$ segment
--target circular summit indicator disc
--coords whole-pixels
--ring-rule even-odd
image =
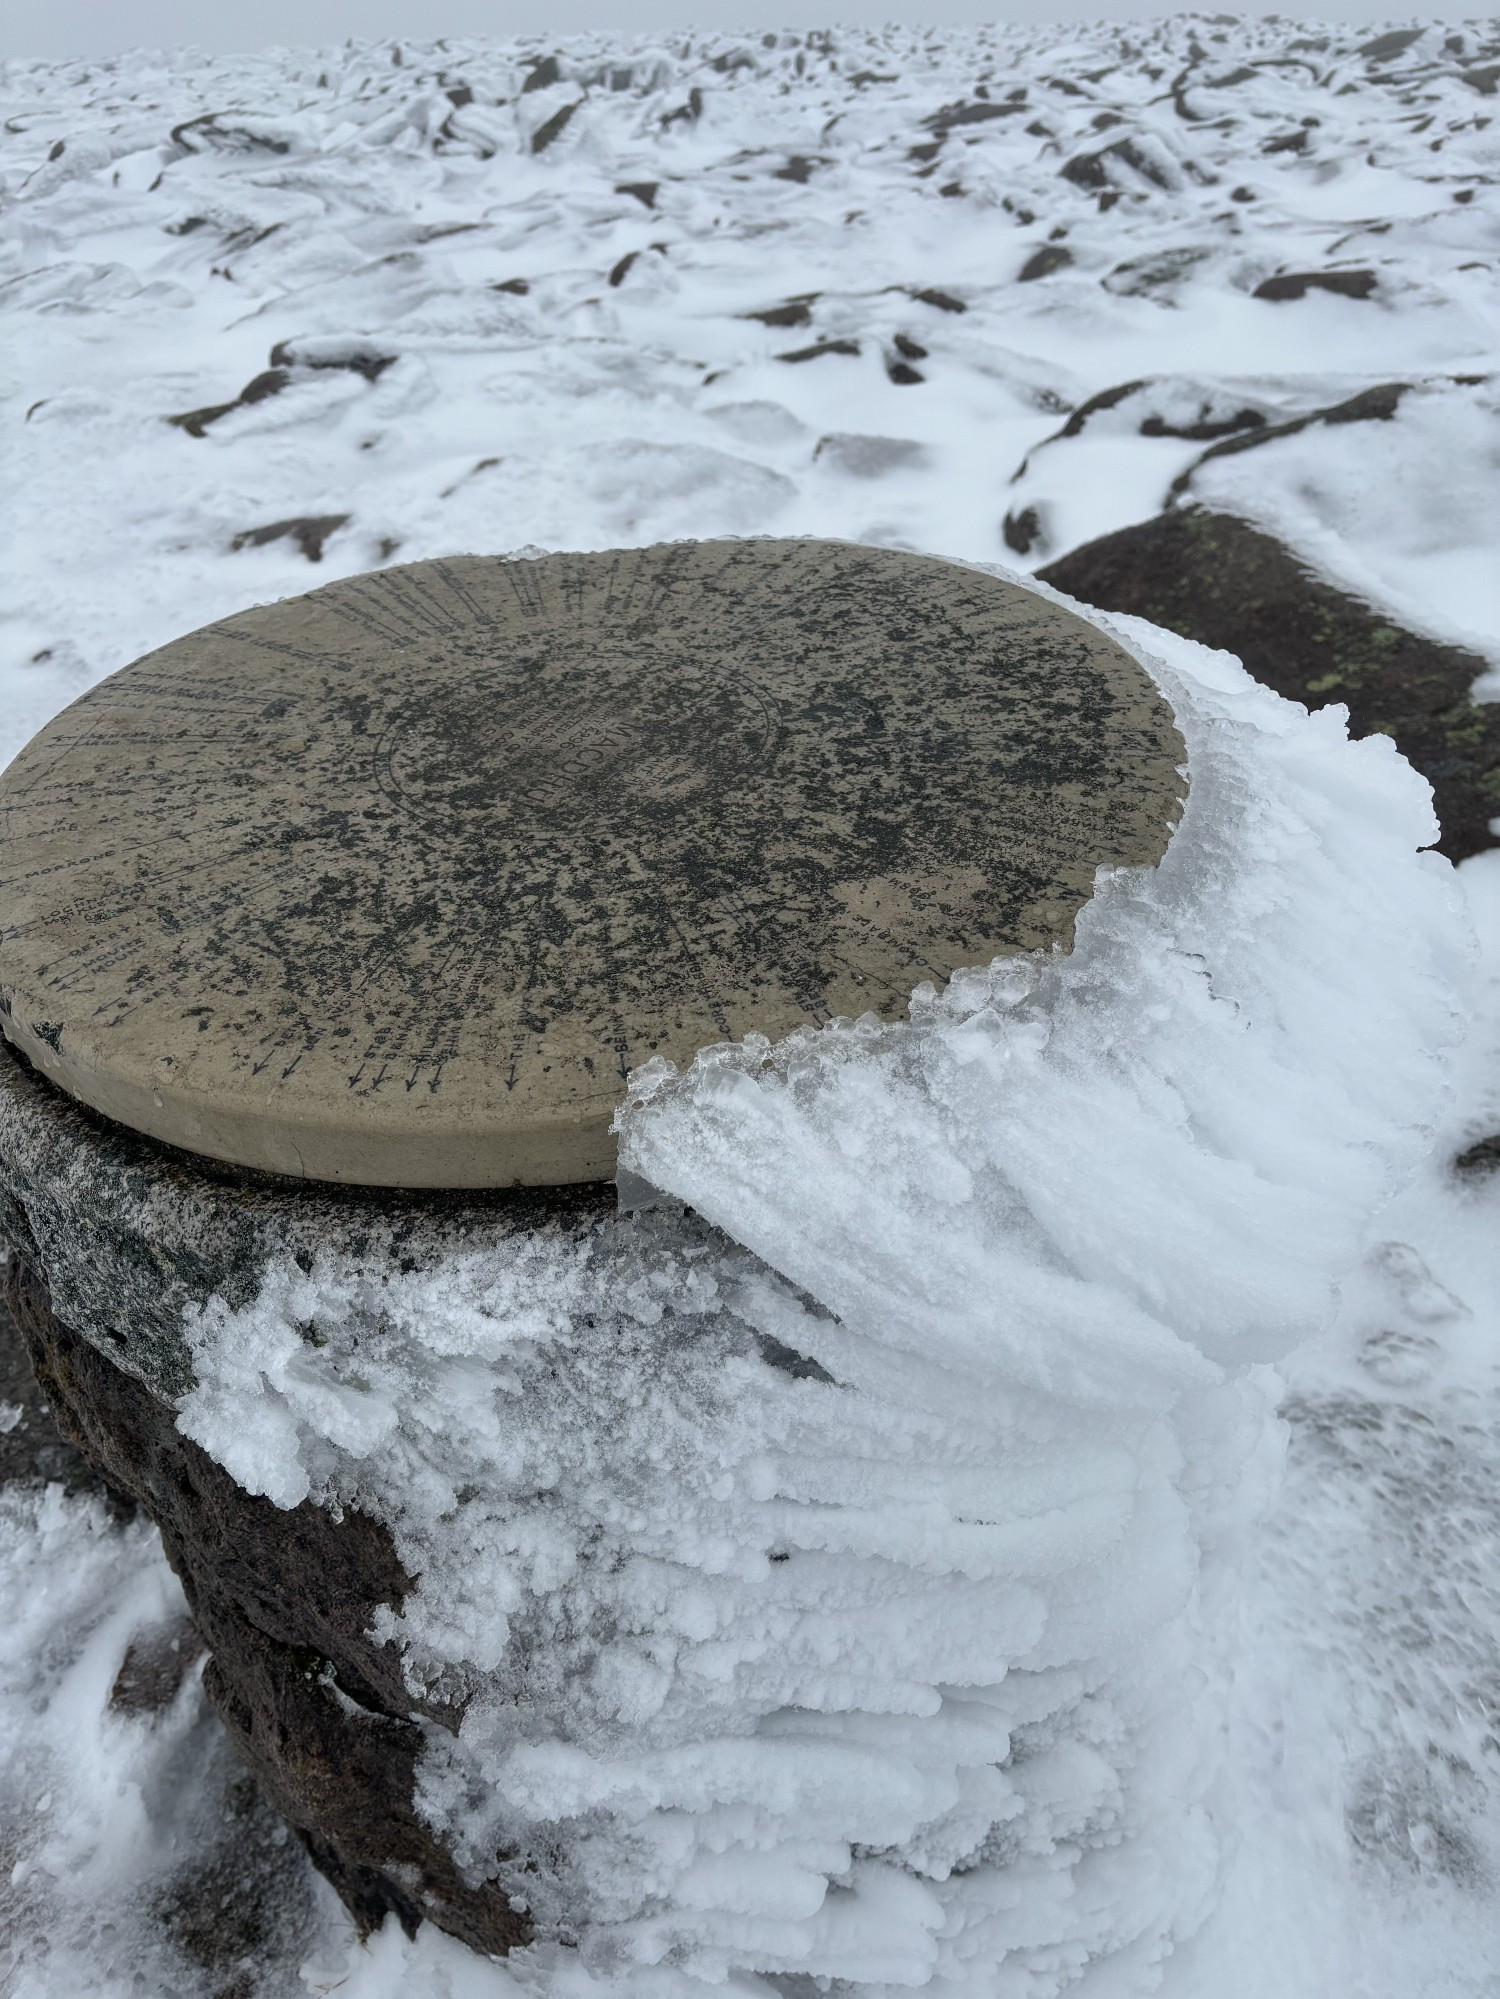
[[[1167,708],[1135,661],[1086,622],[1015,585],[933,559],[832,542],[757,540],[515,559],[463,557],[387,569],[229,618],[167,645],[98,685],[49,724],[0,777],[0,1023],[38,1069],[101,1113],[190,1151],[284,1174],[396,1187],[555,1184],[609,1177],[615,1168],[610,1123],[630,1069],[656,1054],[684,1064],[705,1044],[866,1012],[901,1019],[912,987],[1007,952],[1067,941],[1099,867],[1158,861],[1181,803],[1184,751]]]

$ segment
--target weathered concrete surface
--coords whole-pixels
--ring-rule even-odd
[[[913,986],[1006,951],[1068,941],[1099,866],[1159,860],[1181,803],[1183,748],[1164,701],[1121,647],[1033,592],[948,562],[843,543],[760,540],[518,560],[457,558],[386,570],[227,619],[165,647],[94,688],[45,728],[0,778],[0,1027],[42,1072],[109,1117],[199,1154],[298,1177],[390,1186],[544,1185],[607,1178],[615,1166],[610,1123],[629,1070],[655,1053],[685,1063],[705,1044],[868,1011],[899,1019]]]
[[[1500,813],[1500,706],[1474,703],[1469,689],[1488,663],[1477,655],[1414,633],[1315,575],[1277,539],[1233,516],[1190,505],[1083,545],[1037,572],[1058,589],[1099,609],[1139,616],[1206,644],[1234,652],[1260,682],[1315,709],[1334,701],[1348,704],[1354,735],[1385,733],[1432,785],[1441,829],[1438,850],[1457,861],[1496,844],[1488,823]]]

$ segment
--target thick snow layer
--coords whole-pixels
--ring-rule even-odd
[[[1499,1858],[1495,1181],[1462,1192],[1419,1157],[1439,1118],[1438,1160],[1500,1125],[1500,882],[1484,855],[1455,874],[1413,851],[1430,832],[1421,791],[1380,741],[1351,748],[1206,655],[1132,628],[1166,673],[1194,755],[1194,799],[1162,871],[1103,885],[1071,959],[975,975],[898,1030],[839,1029],[644,1082],[623,1134],[635,1172],[708,1222],[660,1206],[579,1263],[478,1262],[372,1295],[360,1272],[272,1273],[255,1320],[201,1319],[202,1383],[183,1420],[273,1499],[339,1492],[382,1510],[434,1567],[398,1626],[413,1677],[492,1675],[505,1627],[569,1632],[513,1729],[483,1692],[458,1743],[433,1732],[428,1805],[476,1854],[559,1813],[588,1949],[490,1966],[431,1931],[356,1944],[322,1886],[242,1812],[193,1674],[151,1713],[108,1705],[135,1639],[170,1627],[178,1600],[148,1537],[60,1497],[9,1504],[0,1549],[9,1630],[0,1663],[9,1982],[25,1994],[219,1991],[202,1939],[270,1903],[243,1953],[247,1993],[680,1999],[723,1972],[732,1991],[808,1999],[824,1970],[886,1990],[1244,1999],[1477,1999],[1498,1971],[1491,1919]],[[1039,516],[1025,565],[1156,510],[1206,449],[1189,431],[1249,408],[1274,425],[1393,381],[1415,384],[1389,420],[1310,428],[1194,471],[1191,490],[1262,520],[1397,614],[1495,651],[1485,525],[1500,509],[1490,390],[1495,330],[1493,48],[1479,27],[1380,32],[1201,20],[1149,26],[521,47],[498,43],[0,68],[0,294],[12,333],[0,756],[101,674],[210,617],[396,556],[758,532],[834,534],[992,562],[1007,513]],[[1437,1101],[1454,982],[1472,1029],[1452,1109]],[[1253,296],[1277,274],[1344,271],[1369,295]],[[371,1308],[388,1319],[380,1368],[352,1376],[341,1340]],[[1457,963],[1456,884],[1485,944],[1478,974]],[[648,1377],[634,1406],[589,1302]],[[621,1560],[606,1579],[581,1539],[588,1522]],[[311,1351],[289,1329],[305,1306],[330,1342]]]

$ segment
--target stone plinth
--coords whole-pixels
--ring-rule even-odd
[[[1066,943],[1099,867],[1157,861],[1180,806],[1184,752],[1167,709],[1137,664],[1088,625],[1014,585],[933,560],[835,544],[752,541],[519,561],[461,557],[358,578],[206,628],[125,669],[56,718],[0,778],[0,1007],[0,1235],[12,1246],[11,1302],[58,1420],[113,1484],[155,1517],[212,1656],[205,1682],[237,1745],[362,1922],[428,1917],[489,1952],[525,1941],[529,1920],[502,1888],[467,1878],[412,1800],[423,1730],[457,1730],[463,1707],[411,1691],[397,1647],[369,1633],[413,1588],[386,1527],[365,1514],[254,1498],[176,1426],[176,1405],[195,1383],[185,1324],[212,1299],[248,1306],[273,1262],[309,1270],[324,1251],[388,1276],[526,1235],[628,1256],[634,1220],[615,1211],[611,1123],[631,1069],[655,1054],[683,1064],[708,1043],[864,1013],[899,1019],[913,986],[1004,953]]]

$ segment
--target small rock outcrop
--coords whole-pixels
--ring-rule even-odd
[[[1355,736],[1385,733],[1431,784],[1442,832],[1437,848],[1455,862],[1496,845],[1489,823],[1500,814],[1500,706],[1475,703],[1470,688],[1488,664],[1481,656],[1412,631],[1314,573],[1281,541],[1233,515],[1189,505],[1089,542],[1037,571],[1041,578],[1084,604],[1149,620],[1210,646],[1234,652],[1261,683],[1312,708],[1343,701]]]

